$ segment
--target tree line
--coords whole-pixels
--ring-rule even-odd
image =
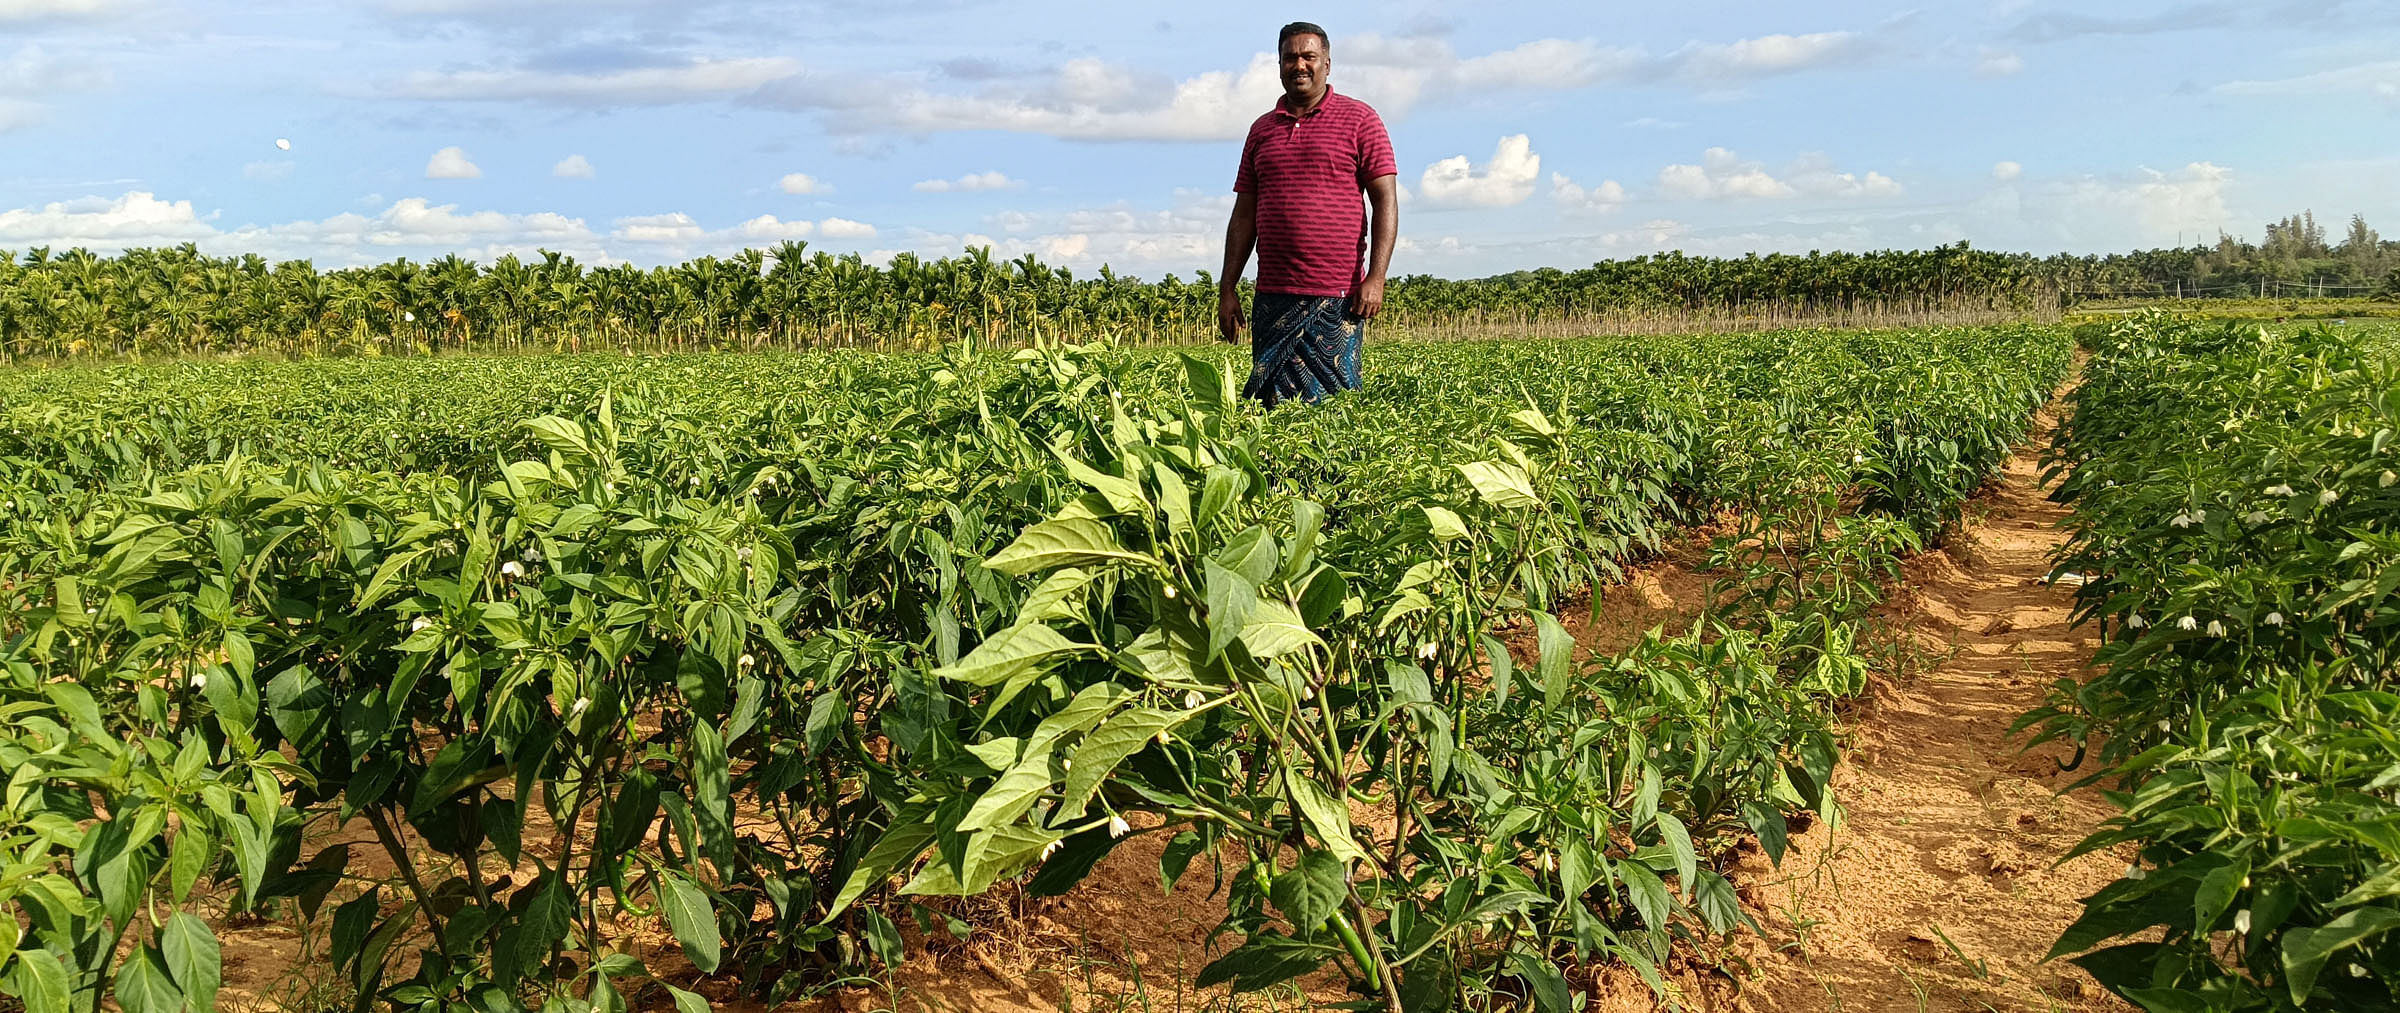
[[[257,255],[209,256],[190,244],[103,256],[86,249],[0,251],[0,359],[203,354],[400,354],[477,350],[829,347],[918,348],[971,337],[997,342],[1101,337],[1146,343],[1200,340],[1214,329],[1216,282],[1208,272],[1143,281],[1103,268],[1088,276],[1026,256],[999,260],[985,247],[934,260],[903,253],[881,266],[795,242],[661,266],[588,266],[557,252],[480,264],[455,256],[323,271],[304,260],[270,263]],[[1460,280],[1409,274],[1388,288],[1385,320],[1399,327],[1576,325],[1628,313],[1805,320],[1907,313],[2048,311],[2090,299],[2199,297],[2400,294],[2400,248],[2356,217],[2339,243],[2307,213],[2272,224],[2260,245],[2222,237],[2213,245],[2097,256],[2003,254],[1956,244],[1926,250],[1693,257],[1681,252]]]

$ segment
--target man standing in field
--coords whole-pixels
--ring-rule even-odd
[[[1336,391],[1360,388],[1359,356],[1364,327],[1382,308],[1388,266],[1397,231],[1397,165],[1385,127],[1373,108],[1330,90],[1330,43],[1322,27],[1297,21],[1279,33],[1279,62],[1284,98],[1251,125],[1239,164],[1220,285],[1219,328],[1226,341],[1237,340],[1245,321],[1237,287],[1254,246],[1259,258],[1252,336],[1253,368],[1243,392],[1272,406],[1291,398],[1314,402]],[[1371,231],[1361,201],[1362,189],[1373,206]]]

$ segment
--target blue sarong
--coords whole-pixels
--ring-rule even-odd
[[[1262,401],[1269,409],[1292,398],[1312,403],[1338,391],[1361,388],[1360,355],[1365,322],[1348,314],[1349,299],[1261,292],[1255,295],[1253,310],[1253,368],[1244,388],[1244,396]]]

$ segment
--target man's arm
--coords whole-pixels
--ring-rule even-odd
[[[1254,249],[1256,238],[1256,193],[1247,191],[1238,193],[1226,230],[1223,270],[1220,276],[1218,320],[1221,335],[1224,340],[1235,341],[1246,324],[1239,296],[1239,282]]]
[[[1397,234],[1398,218],[1397,209],[1398,199],[1396,175],[1383,175],[1370,180],[1366,188],[1371,211],[1370,228],[1370,255],[1366,273],[1353,300],[1352,313],[1362,319],[1371,319],[1379,314],[1384,302],[1386,277]]]

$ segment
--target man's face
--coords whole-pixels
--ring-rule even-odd
[[[1299,34],[1284,40],[1280,47],[1280,78],[1288,98],[1299,104],[1305,104],[1317,100],[1326,88],[1331,63],[1325,40],[1313,34]]]

